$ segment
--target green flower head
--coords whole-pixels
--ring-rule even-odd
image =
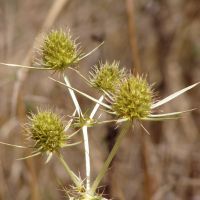
[[[116,93],[113,98],[112,110],[113,110],[116,115],[120,118],[126,118],[131,120],[136,119],[141,119],[146,117],[150,114],[151,110],[151,106],[153,102],[153,93],[151,88],[148,84],[146,80],[138,75],[136,76],[130,76],[121,83]]]
[[[99,67],[95,66],[94,67],[92,72],[90,72],[91,77],[90,78],[91,85],[96,88],[103,91],[110,92],[114,93],[121,80],[125,77],[125,73],[123,69],[119,69],[119,63],[118,63],[114,61],[114,62],[110,64],[106,62],[105,64],[100,63],[100,65]]]
[[[60,117],[56,114],[50,111],[38,111],[38,113],[36,114],[32,114],[30,118],[29,116],[30,121],[26,130],[27,130],[29,138],[33,141],[34,145],[34,149],[38,152],[45,153],[50,153],[57,152],[66,144],[67,138],[67,137],[64,131],[65,128],[63,123]]]
[[[47,34],[45,38],[41,49],[42,59],[44,67],[53,69],[54,70],[63,70],[70,66],[71,65],[76,64],[79,60],[80,53],[77,47],[77,44],[73,41],[69,32],[67,33],[61,30],[54,30]]]

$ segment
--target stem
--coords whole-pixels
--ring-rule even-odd
[[[82,114],[81,111],[81,109],[79,105],[78,101],[74,92],[72,89],[68,88],[70,94],[73,102],[75,106],[77,112],[79,116]],[[71,87],[71,85],[66,75],[64,75],[64,79],[67,86]]]
[[[101,104],[97,103],[96,104],[92,111],[90,115],[91,120],[92,119],[96,113],[100,105]],[[104,95],[103,95],[99,98],[99,102],[102,102],[104,98]]]
[[[88,128],[87,126],[83,126],[82,128],[84,141],[85,157],[86,167],[86,190],[89,191],[90,191],[90,170],[91,172],[90,165],[91,167],[90,162],[90,153],[89,146],[88,131],[87,132]],[[97,111],[100,105],[97,103],[93,109],[90,115],[90,119],[92,119]],[[104,97],[103,95],[102,95],[99,100],[101,102],[103,101]]]
[[[123,128],[118,136],[114,145],[109,155],[108,156],[108,157],[100,171],[93,184],[91,190],[91,194],[92,196],[95,192],[98,186],[105,174],[110,164],[117,152],[120,146],[122,140],[124,136],[125,136],[130,125],[130,123],[126,123],[126,124]]]
[[[84,144],[85,161],[86,169],[86,190],[89,191],[90,189],[90,159],[89,142],[88,135],[87,126],[83,126],[82,128]],[[79,105],[78,101],[74,92],[72,89],[68,88],[70,94],[73,102],[76,108],[77,112],[79,116],[82,115],[81,109]],[[66,84],[69,86],[70,86],[70,83],[66,75],[64,75],[64,79]]]
[[[83,126],[82,128],[84,143],[85,158],[86,170],[86,191],[89,191],[90,189],[90,170],[91,172],[90,167],[90,155],[89,146],[89,142],[88,135],[87,126]]]
[[[59,160],[63,166],[68,175],[69,175],[71,179],[78,188],[81,184],[81,181],[80,180],[73,172],[69,167],[67,163],[65,161],[63,157],[59,152],[57,155],[57,156]]]
[[[68,88],[73,90],[74,91],[87,98],[94,102],[95,102],[105,107],[106,108],[111,109],[111,106],[106,104],[107,103],[99,102],[98,100],[91,96],[83,92],[82,92],[79,90],[69,86],[66,84],[55,79],[51,77],[48,78],[58,83],[67,87]]]

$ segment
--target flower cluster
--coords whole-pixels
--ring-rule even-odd
[[[114,61],[114,62],[110,64],[108,62],[104,63],[106,64],[100,63],[100,66],[94,66],[92,70],[91,72],[90,70],[90,82],[93,87],[103,91],[110,92],[114,93],[121,80],[124,79],[125,75],[125,70],[119,68],[119,63]]]
[[[51,152],[49,153],[58,152],[65,145],[67,141],[67,137],[64,130],[65,128],[63,123],[60,117],[56,114],[50,111],[40,111],[36,114],[31,114],[31,117],[29,117],[30,121],[27,128],[26,129],[29,138],[33,141],[35,150],[42,153]]]
[[[131,120],[136,119],[140,119],[145,118],[149,115],[151,111],[151,107],[153,100],[153,96],[151,88],[148,84],[146,80],[138,75],[139,76],[130,76],[121,83],[118,89],[115,93],[113,97],[112,109],[115,114],[116,114],[118,118],[126,118]]]
[[[46,36],[43,43],[41,51],[41,54],[44,67],[53,69],[54,70],[61,70],[61,71],[72,65],[77,63],[79,59],[80,53],[78,49],[77,44],[72,39],[70,34],[65,32],[61,30],[57,31],[52,31],[48,34]]]
[[[127,74],[124,69],[120,69],[118,63],[114,62],[110,64],[106,62],[106,64],[102,64],[99,68],[95,66],[93,69],[93,72],[90,72],[91,76],[90,82],[93,87],[97,88],[105,93],[105,95],[109,97],[111,106],[111,112],[117,116],[118,118],[122,118],[131,120],[136,119],[141,119],[147,117],[151,112],[151,106],[153,103],[153,94],[151,86],[147,82],[143,76]]]
[[[93,195],[88,194],[86,191],[86,190],[82,184],[80,187],[73,187],[73,186],[69,189],[65,188],[64,191],[65,191],[67,196],[68,196],[69,200],[108,200],[106,199],[100,195],[95,194]]]
[[[107,200],[96,193],[96,191],[110,164],[116,154],[122,140],[128,131],[133,121],[137,120],[141,123],[142,120],[150,120],[154,121],[161,120],[178,118],[183,113],[188,111],[181,111],[169,113],[155,114],[154,109],[172,100],[182,94],[198,85],[199,83],[194,84],[176,92],[159,101],[155,102],[152,86],[148,84],[144,76],[128,74],[124,68],[120,68],[119,63],[115,61],[111,63],[106,62],[93,67],[90,73],[89,80],[85,77],[75,68],[70,67],[75,64],[95,51],[98,47],[86,54],[81,55],[77,44],[72,39],[69,33],[59,30],[48,32],[44,40],[41,50],[42,67],[37,68],[32,66],[27,66],[12,64],[1,63],[2,65],[29,68],[33,68],[42,70],[46,69],[63,72],[64,82],[58,81],[52,78],[51,79],[67,87],[76,109],[71,119],[65,127],[61,117],[49,110],[39,111],[35,114],[31,114],[29,118],[29,122],[26,127],[26,131],[30,140],[33,144],[33,150],[32,155],[25,157],[27,158],[45,153],[48,155],[47,161],[49,161],[52,155],[55,154],[72,180],[75,186],[71,189],[65,191],[70,200]],[[115,122],[119,123],[127,121],[119,134],[111,151],[96,178],[91,185],[90,152],[88,136],[88,128],[97,124],[101,124],[111,122]],[[69,144],[70,138],[76,134],[80,130],[82,130],[84,147],[86,171],[85,174],[86,180],[85,182],[72,171],[65,160],[60,150],[65,147],[73,146],[81,142]],[[102,94],[101,98],[97,99],[77,89],[72,87],[67,77],[63,71],[68,68],[73,70],[79,75],[91,86],[98,89]],[[96,103],[90,115],[83,114],[82,110],[76,97],[75,91]],[[107,112],[114,115],[115,119],[108,121],[99,121],[100,117],[95,119],[94,116],[100,105],[104,107]],[[69,127],[79,129],[70,135],[66,134]],[[21,146],[8,144],[1,142],[0,143],[5,145],[23,148],[28,148]]]

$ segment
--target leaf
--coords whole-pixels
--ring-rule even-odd
[[[196,83],[185,88],[176,92],[171,95],[170,95],[167,97],[159,101],[151,106],[151,110],[152,109],[156,108],[170,101],[184,93],[198,85],[200,82]]]
[[[44,70],[51,70],[51,68],[39,67],[29,66],[16,64],[2,63],[0,63],[2,65],[8,66],[11,67],[16,67],[29,69]]]
[[[102,43],[89,52],[81,57],[79,60],[81,60],[87,57],[93,53],[94,52],[105,43],[103,41]]]
[[[148,118],[144,118],[141,120],[153,121],[157,121],[168,120],[177,119],[181,117],[181,114],[188,112],[190,112],[194,110],[197,110],[195,109],[191,109],[189,110],[181,111],[168,113],[162,114],[152,114],[147,117]]]
[[[180,111],[168,113],[160,114],[152,114],[148,116],[155,118],[160,117],[167,117],[174,116],[178,116],[184,113],[189,112],[196,110],[197,109],[189,109],[191,110]]]
[[[36,152],[38,153],[32,154],[30,155],[22,158],[16,159],[19,160],[23,160],[33,157],[37,156],[41,154],[41,152]]]
[[[48,155],[46,160],[45,163],[46,164],[50,161],[53,155],[53,153],[51,151]]]
[[[22,149],[28,148],[28,147],[17,145],[7,143],[1,142],[0,143],[1,144],[8,146],[20,148],[24,148]]]
[[[82,143],[80,140],[79,142],[71,143],[72,144],[67,144],[61,147],[63,147],[63,148],[75,146]]]
[[[109,109],[110,109],[112,108],[108,105],[102,102],[100,102],[100,101],[85,93],[80,91],[79,90],[72,87],[68,86],[64,83],[56,80],[50,77],[49,76],[50,79],[58,83],[60,83],[60,84],[65,86],[75,91],[83,96],[84,96],[89,99],[105,107]]]
[[[100,104],[97,103],[94,107],[90,115],[91,120],[92,119],[97,111],[100,105]],[[104,98],[104,95],[102,95],[99,99],[98,101],[102,102]]]

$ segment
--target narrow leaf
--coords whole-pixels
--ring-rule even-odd
[[[105,43],[103,41],[102,43],[89,52],[81,57],[79,60],[81,60],[87,57],[93,53],[100,47]]]
[[[174,120],[180,118],[180,115],[179,117],[177,116],[175,117],[162,117],[158,118],[160,117],[155,118],[151,117],[147,117],[142,119],[144,121],[159,121],[170,120]]]
[[[64,145],[63,148],[68,147],[76,146],[77,145],[83,143],[80,141],[78,142],[77,142],[69,144]]]
[[[148,121],[157,121],[170,120],[177,119],[181,117],[181,114],[188,112],[190,112],[196,109],[192,109],[190,110],[183,111],[168,113],[162,114],[158,114],[150,115],[146,118],[141,119],[143,120]]]
[[[92,119],[97,111],[100,105],[100,104],[97,103],[94,107],[90,115],[91,120]],[[104,98],[104,95],[102,95],[99,99],[98,101],[102,102]]]
[[[140,123],[140,125],[147,134],[150,135],[149,131]]]
[[[41,152],[36,152],[38,153],[32,154],[30,155],[22,158],[16,159],[19,160],[23,160],[33,157],[37,156],[41,154]]]
[[[68,86],[64,83],[54,79],[50,77],[49,76],[50,79],[58,83],[60,83],[60,84],[65,86],[73,90],[89,99],[105,107],[109,109],[110,109],[112,108],[108,105],[102,102],[100,102],[100,101],[85,93],[80,91],[79,90],[72,87]]]
[[[45,70],[51,70],[51,68],[39,67],[29,66],[16,64],[2,63],[0,63],[2,65],[12,67],[16,67],[30,69]]]
[[[7,143],[1,142],[0,143],[1,144],[8,146],[20,148],[24,148],[22,149],[28,148],[28,147],[17,145]]]
[[[175,115],[175,117],[178,116],[179,116],[184,113],[194,111],[192,110],[197,110],[195,109],[191,109],[189,110],[181,111],[168,113],[158,114],[152,114],[148,116],[152,118],[168,117],[174,117]]]
[[[199,84],[200,82],[196,83],[183,89],[176,92],[171,95],[170,95],[167,97],[159,101],[151,106],[151,110],[152,109],[156,108],[170,101],[184,93],[189,90],[193,88]]]
[[[51,153],[49,153],[45,162],[46,165],[51,159],[53,155],[52,151]]]

